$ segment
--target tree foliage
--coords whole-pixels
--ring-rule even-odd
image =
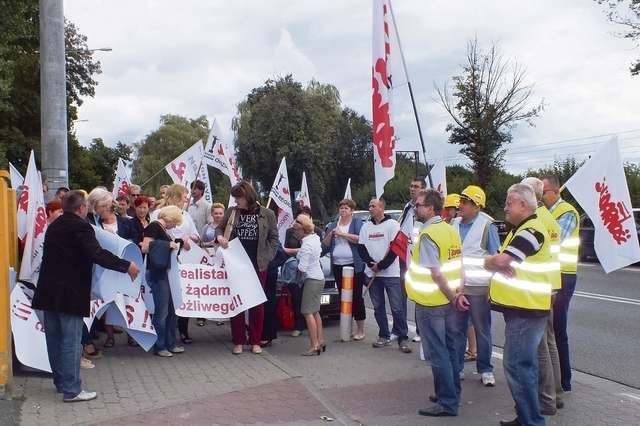
[[[30,151],[34,149],[38,162],[41,157],[40,152],[40,85],[39,62],[39,2],[35,0],[8,0],[1,3],[0,12],[0,90],[0,167],[6,168],[8,160],[24,173],[26,169]],[[86,36],[82,35],[73,23],[66,21],[65,34],[67,85],[67,116],[70,183],[77,187],[88,188],[94,181],[92,177],[100,175],[94,168],[96,164],[90,160],[91,150],[80,145],[73,131],[73,123],[77,118],[77,108],[82,102],[81,96],[93,96],[96,83],[94,76],[101,72],[100,63],[93,60],[92,55],[88,48]]]
[[[302,171],[306,172],[312,205],[318,217],[326,220],[329,210],[333,211],[335,204],[342,198],[348,177],[352,177],[352,187],[358,187],[372,180],[372,158],[371,125],[366,119],[352,110],[342,107],[338,90],[333,86],[312,81],[306,87],[295,81],[291,75],[274,79],[269,79],[261,86],[252,90],[239,105],[232,126],[235,132],[235,145],[239,162],[246,178],[251,179],[263,195],[269,192],[282,157],[286,156],[290,185],[295,190],[300,189]]]
[[[441,103],[453,121],[445,129],[450,132],[449,143],[461,145],[460,152],[470,159],[477,183],[484,187],[488,185],[492,177],[501,167],[505,151],[505,145],[511,142],[511,132],[518,123],[523,122],[533,126],[533,119],[537,117],[543,108],[543,104],[531,107],[528,102],[532,94],[532,86],[525,84],[525,70],[517,64],[504,60],[494,44],[486,53],[479,48],[477,40],[468,42],[466,62],[462,67],[462,74],[452,77],[453,89],[448,88],[447,82],[437,90]]]
[[[640,0],[596,0],[599,4],[607,6],[607,16],[610,21],[623,27],[625,30],[616,34],[620,37],[629,39],[636,43],[640,42]],[[640,59],[633,62],[630,68],[630,74],[635,75],[640,74]]]

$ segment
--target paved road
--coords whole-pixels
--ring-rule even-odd
[[[572,349],[573,368],[586,373],[615,381],[640,390],[640,311],[640,268],[632,267],[611,273],[606,275],[598,263],[585,263],[580,266],[576,293],[571,303],[569,318],[569,332]],[[504,324],[501,314],[494,312],[492,325],[494,344],[502,348],[504,341]],[[412,302],[409,311],[409,319],[414,318]]]

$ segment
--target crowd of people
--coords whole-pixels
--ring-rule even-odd
[[[189,330],[189,318],[176,318],[167,276],[169,255],[178,249],[188,250],[193,243],[209,249],[225,248],[234,237],[240,241],[267,296],[267,302],[249,309],[247,325],[244,312],[231,318],[232,352],[240,355],[247,346],[257,355],[277,337],[276,292],[279,266],[285,277],[285,264],[293,274],[289,281],[295,315],[294,337],[307,330],[309,345],[303,356],[318,356],[327,350],[319,304],[325,283],[319,257],[329,252],[332,273],[341,292],[344,267],[353,267],[353,341],[364,341],[366,313],[364,295],[368,291],[379,332],[371,346],[384,349],[395,341],[401,353],[410,353],[407,316],[407,300],[415,302],[416,341],[420,341],[434,377],[434,394],[429,396],[433,405],[418,412],[427,416],[456,416],[459,409],[464,362],[474,361],[483,386],[496,385],[492,362],[491,310],[502,312],[505,320],[504,368],[506,380],[515,403],[517,419],[500,422],[506,425],[538,425],[563,406],[562,393],[571,391],[571,372],[567,331],[567,312],[576,282],[578,219],[577,211],[560,197],[560,184],[555,177],[528,178],[508,189],[504,210],[510,229],[502,244],[494,219],[484,212],[487,194],[475,184],[444,198],[436,191],[425,189],[425,179],[415,178],[409,188],[410,199],[398,221],[385,214],[385,200],[373,198],[369,203],[370,219],[364,222],[353,215],[356,205],[351,199],[339,201],[337,218],[322,230],[315,226],[309,208],[302,208],[281,245],[273,211],[260,205],[255,189],[245,180],[232,187],[233,208],[204,200],[204,183],[196,181],[188,188],[178,184],[163,186],[157,199],[142,194],[139,186],[131,185],[129,194],[114,197],[102,186],[88,193],[61,188],[46,209],[50,226],[45,237],[42,270],[32,305],[45,311],[45,327],[54,383],[66,402],[93,399],[96,393],[82,391],[78,370],[94,366],[89,359],[103,355],[92,339],[96,330],[83,330],[81,318],[88,314],[91,267],[93,263],[136,276],[140,267],[100,249],[90,223],[139,245],[147,259],[146,280],[152,290],[155,308],[152,320],[158,337],[152,352],[163,358],[186,351],[183,345],[193,343]],[[110,324],[103,324],[106,335],[102,348],[113,347],[115,330]],[[67,269],[70,259],[86,259],[82,266]],[[394,322],[389,330],[386,299]],[[62,271],[74,270],[74,277],[60,277]],[[83,343],[83,357],[73,349]],[[197,325],[205,326],[205,318],[197,318]]]

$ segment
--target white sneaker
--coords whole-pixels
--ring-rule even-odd
[[[418,335],[417,335],[413,337],[412,340],[414,342],[421,342],[421,337]]]
[[[495,378],[493,373],[491,372],[486,372],[481,374],[481,381],[484,386],[493,387],[495,384]]]
[[[155,355],[162,357],[172,357],[173,355],[172,353],[167,350],[163,349],[163,350],[156,352]]]
[[[293,330],[291,334],[292,337],[297,337],[301,335],[302,334],[300,330]]]
[[[174,354],[184,353],[185,351],[184,347],[180,346],[176,346],[172,348],[168,351]]]
[[[94,399],[98,397],[96,392],[89,392],[82,390],[79,394],[74,397],[70,398],[63,398],[63,402],[76,402],[89,401]]]

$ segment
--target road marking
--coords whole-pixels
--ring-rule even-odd
[[[618,395],[624,396],[640,401],[640,395],[631,394],[627,393],[621,393]]]
[[[587,298],[607,301],[619,303],[635,305],[640,307],[640,300],[615,296],[592,293],[579,291],[575,291],[574,294],[578,296]]]

